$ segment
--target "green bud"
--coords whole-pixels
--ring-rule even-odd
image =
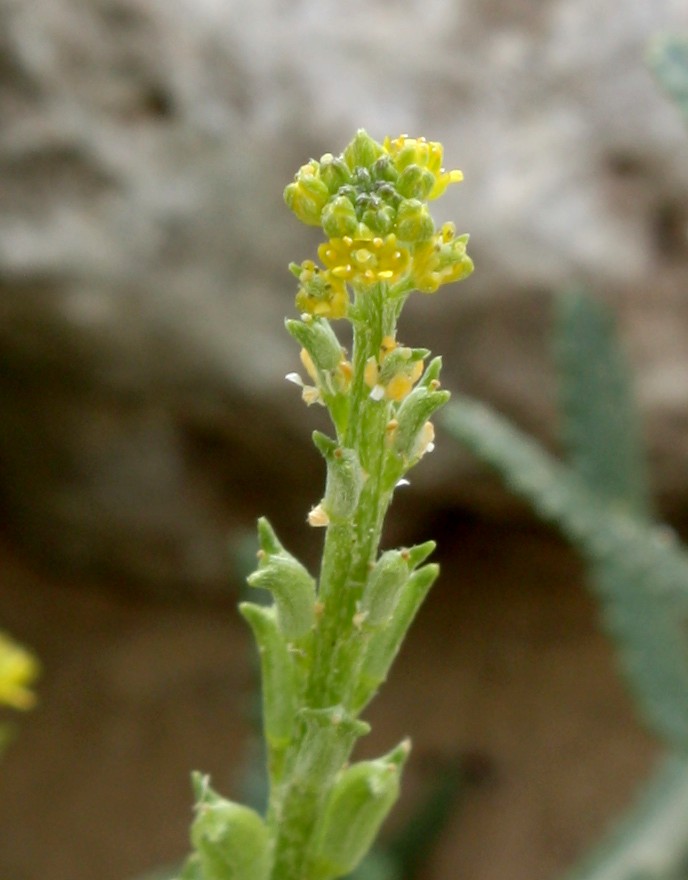
[[[374,566],[367,580],[360,604],[360,610],[365,616],[365,625],[375,627],[388,621],[397,603],[401,589],[409,576],[408,555],[406,551],[392,550],[384,552]]]
[[[191,826],[191,841],[197,853],[203,880],[268,880],[271,868],[271,859],[268,829],[258,813],[253,810],[222,798],[209,788],[207,778],[195,775],[195,786],[200,795],[196,806],[197,814]]]
[[[258,523],[260,547],[259,556],[259,568],[246,579],[250,586],[267,589],[272,592],[277,610],[277,619],[280,630],[287,640],[298,639],[308,634],[315,622],[315,581],[303,565],[282,547],[266,518],[261,518]]]
[[[400,174],[396,184],[397,189],[401,195],[408,199],[418,199],[423,200],[427,199],[435,184],[435,176],[431,171],[416,164],[410,164]]]
[[[326,492],[321,505],[331,522],[336,523],[349,519],[355,512],[363,485],[364,477],[356,451],[339,446],[336,441],[317,431],[313,435],[313,442],[325,459],[327,464]]]
[[[367,196],[373,185],[373,179],[371,173],[367,167],[356,167],[353,172],[353,184],[357,191]]]
[[[342,156],[349,169],[353,170],[359,167],[370,168],[380,156],[384,155],[385,152],[382,146],[367,134],[363,129],[359,129],[355,136],[345,149]]]
[[[320,178],[326,185],[330,193],[333,194],[338,191],[340,187],[344,186],[350,183],[351,177],[349,170],[341,157],[334,157],[330,152],[322,156],[320,160]]]
[[[396,211],[389,205],[383,204],[376,208],[370,208],[362,213],[361,220],[371,231],[380,235],[385,235],[393,230],[396,217]]]
[[[402,201],[397,210],[396,231],[398,238],[403,241],[413,242],[426,241],[431,238],[435,231],[434,222],[426,205],[417,199],[413,198]]]
[[[300,169],[295,176],[295,180],[284,189],[284,199],[287,205],[295,214],[299,220],[308,225],[320,225],[321,212],[331,195],[326,185],[318,176],[318,165],[314,161]]]
[[[331,238],[337,238],[354,235],[358,222],[355,209],[350,200],[344,196],[338,196],[328,202],[322,212],[321,221],[322,227],[327,236]]]
[[[384,153],[372,164],[371,171],[374,179],[380,181],[390,182],[394,183],[398,178],[399,174],[389,154]]]
[[[355,764],[343,771],[333,788],[317,831],[314,846],[314,862],[318,876],[337,877],[348,874],[356,868],[368,851],[381,825],[399,796],[401,770],[410,750],[410,742],[404,741],[390,754],[376,760],[364,761]]]
[[[282,763],[284,752],[291,740],[298,703],[298,673],[293,654],[289,650],[287,643],[278,626],[275,608],[244,602],[239,605],[239,610],[251,627],[259,650],[261,670],[263,716],[263,726],[270,753],[270,774],[272,779],[280,779],[283,770]]]
[[[406,633],[431,586],[439,573],[439,565],[432,563],[417,570],[410,575],[403,587],[391,619],[387,625],[372,633],[361,667],[360,675],[352,705],[352,711],[360,712],[373,696],[384,681],[405,637]]]
[[[303,320],[288,320],[284,323],[288,331],[310,355],[316,369],[323,372],[334,370],[342,360],[342,349],[339,341],[329,322],[324,319],[310,316]]]

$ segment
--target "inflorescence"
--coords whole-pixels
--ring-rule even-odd
[[[285,200],[299,219],[308,225],[321,226],[328,239],[318,247],[319,266],[311,260],[291,264],[290,269],[300,282],[295,304],[302,313],[333,319],[346,317],[351,304],[350,291],[361,292],[375,284],[386,283],[392,296],[403,296],[412,290],[433,294],[441,285],[461,280],[472,272],[473,264],[466,251],[468,235],[457,236],[453,224],[447,223],[437,230],[426,203],[442,195],[449,185],[461,181],[463,176],[459,170],[445,171],[442,166],[443,150],[441,143],[403,136],[379,144],[361,129],[342,154],[336,157],[329,153],[302,166],[285,190]]]

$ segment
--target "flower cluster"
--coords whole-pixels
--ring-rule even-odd
[[[297,307],[303,313],[330,318],[345,317],[349,304],[348,284],[355,292],[383,282],[405,293],[413,289],[428,293],[436,291],[441,285],[462,279],[472,272],[473,264],[466,252],[467,236],[455,236],[453,227],[447,224],[437,231],[426,202],[442,195],[448,186],[461,180],[463,174],[457,170],[445,171],[442,165],[443,149],[440,143],[403,136],[378,143],[361,129],[339,157],[327,154],[302,166],[285,190],[285,201],[303,223],[321,226],[328,239],[317,249],[322,268],[310,260],[290,266],[300,285],[296,299]]]

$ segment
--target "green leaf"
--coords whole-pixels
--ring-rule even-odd
[[[632,395],[629,368],[616,336],[611,315],[603,305],[585,294],[573,291],[556,299],[556,325],[555,348],[559,369],[562,431],[567,460],[586,484],[602,498],[641,516],[648,516],[651,508],[647,487],[643,452],[639,434],[638,418]]]
[[[646,880],[685,880],[688,854],[688,761],[684,756],[672,756],[664,762],[636,804],[602,844],[594,849],[573,871],[566,875],[566,880]]]
[[[622,665],[647,721],[658,734],[677,748],[688,748],[688,647],[685,628],[688,615],[688,556],[667,527],[653,526],[593,493],[579,475],[544,452],[535,442],[484,406],[463,396],[446,411],[443,423],[452,435],[481,459],[496,468],[511,489],[526,499],[543,518],[558,525],[566,536],[578,547],[593,572],[592,582],[602,602],[604,621],[615,638]]]

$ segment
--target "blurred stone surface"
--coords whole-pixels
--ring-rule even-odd
[[[23,543],[56,565],[158,585],[215,589],[230,566],[227,538],[265,512],[279,524],[299,523],[319,494],[323,471],[307,440],[320,415],[305,410],[282,376],[297,365],[297,351],[282,329],[283,316],[293,311],[293,286],[285,263],[311,256],[316,239],[281,204],[282,187],[307,156],[341,148],[360,125],[377,137],[406,130],[444,141],[448,163],[462,167],[467,179],[438,205],[438,214],[470,232],[478,272],[461,287],[412,301],[402,327],[402,339],[445,355],[445,384],[485,397],[545,438],[553,437],[553,388],[548,353],[549,298],[562,286],[578,280],[615,304],[637,374],[655,487],[666,505],[685,505],[688,487],[688,137],[677,112],[655,85],[643,62],[648,40],[656,31],[688,27],[688,13],[680,0],[504,0],[407,0],[340,3],[290,0],[1,0],[0,19],[0,487],[5,520]],[[418,511],[441,505],[502,505],[504,497],[443,437],[436,456],[413,477]]]

